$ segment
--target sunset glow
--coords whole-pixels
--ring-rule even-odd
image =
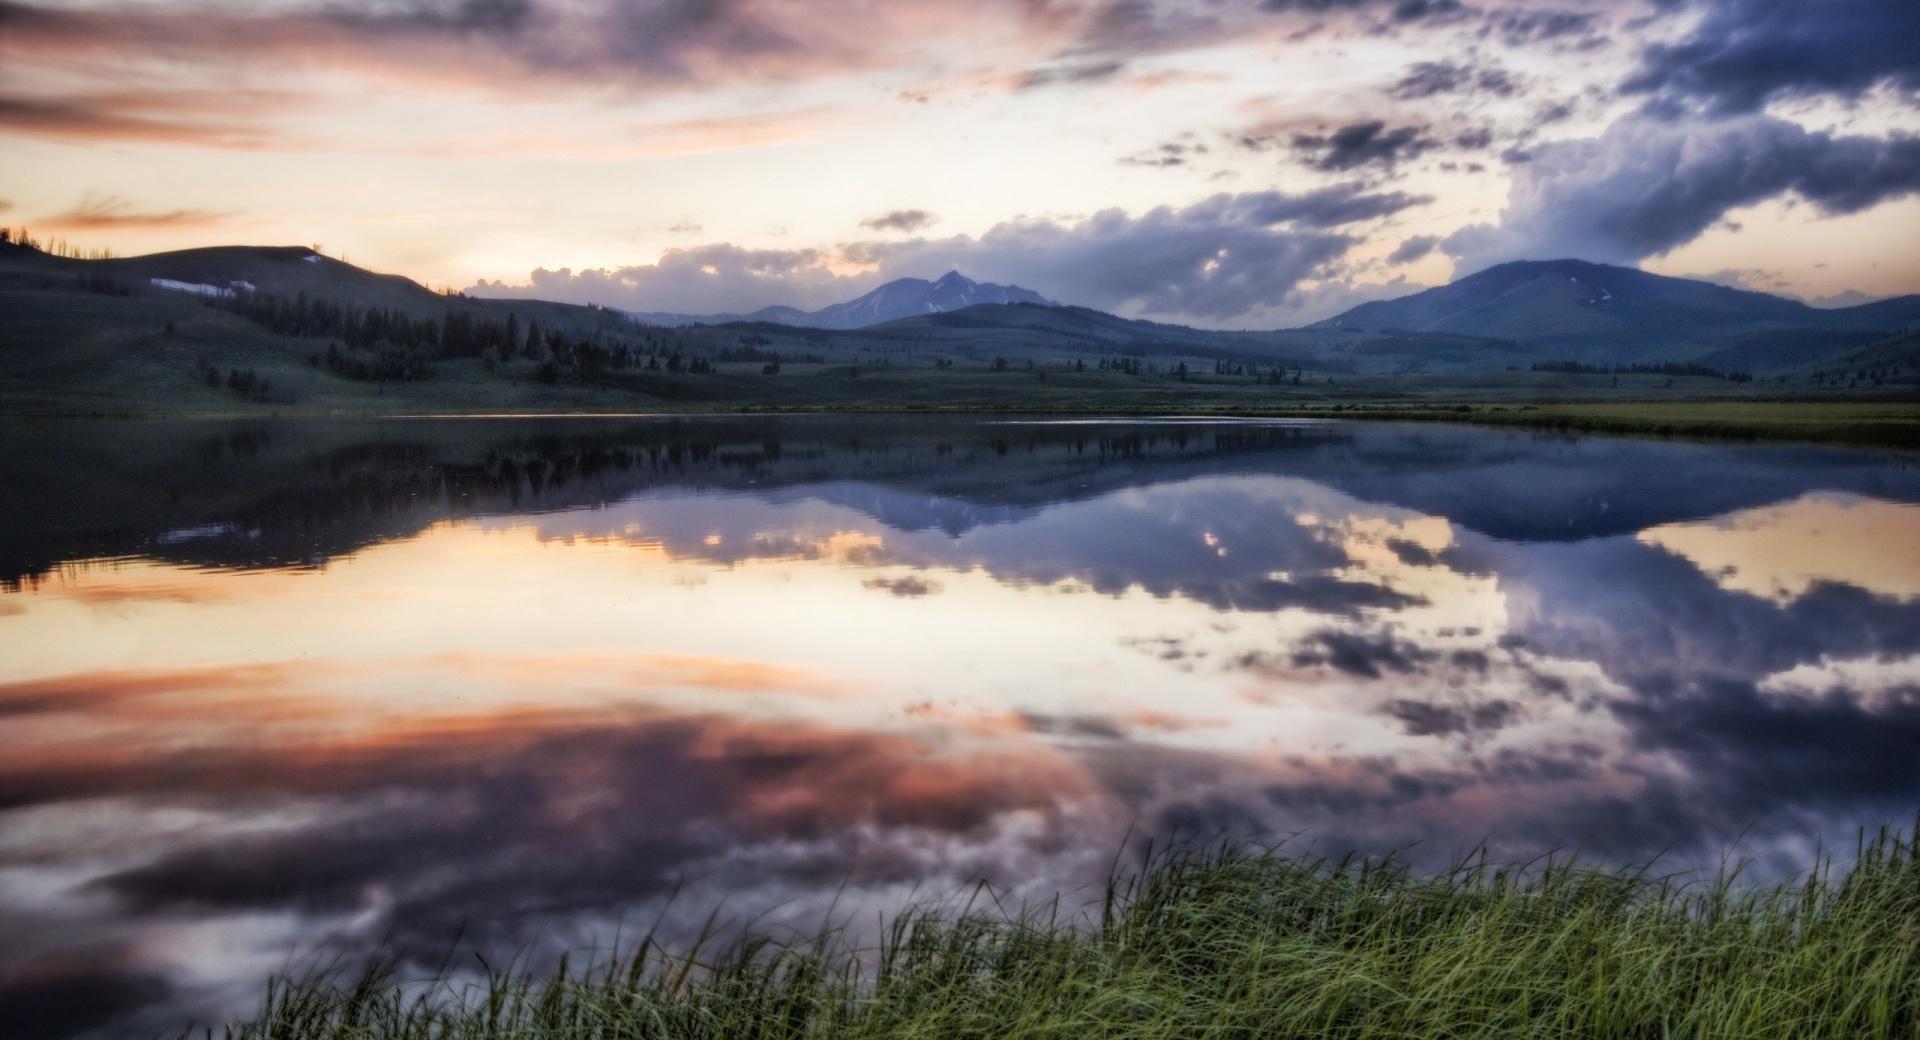
[[[86,247],[133,253],[218,243],[317,244],[332,255],[448,288],[690,313],[835,303],[897,276],[934,277],[948,269],[1131,316],[1231,328],[1288,326],[1507,260],[1579,257],[1813,298],[1920,291],[1916,65],[1901,40],[1920,32],[1910,3],[1862,0],[1806,8],[1763,0],[1525,0],[1512,4],[1175,0],[585,2],[458,0],[239,3],[222,0],[29,0],[0,7],[1,220]],[[1755,65],[1761,54],[1800,53],[1801,61]]]

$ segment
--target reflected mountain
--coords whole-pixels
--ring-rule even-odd
[[[434,522],[496,512],[538,512],[599,505],[658,488],[829,493],[903,531],[934,528],[956,535],[978,525],[1013,521],[1037,506],[1092,497],[1139,484],[1228,472],[1300,477],[1373,501],[1449,518],[1463,527],[1506,540],[1573,540],[1617,534],[1787,500],[1811,490],[1842,491],[1897,501],[1920,501],[1920,462],[1908,454],[1783,445],[1737,447],[1427,426],[1292,421],[1136,422],[1004,422],[935,418],[784,417],[751,419],[261,422],[13,421],[0,425],[11,450],[0,457],[0,481],[15,492],[0,502],[0,582],[26,582],[67,560],[138,554],[194,565],[242,568],[302,566],[417,532]]]

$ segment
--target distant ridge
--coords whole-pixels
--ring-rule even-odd
[[[1035,291],[1015,286],[976,282],[953,270],[934,281],[907,277],[891,281],[857,298],[812,311],[776,305],[750,312],[696,315],[670,312],[629,312],[635,320],[648,325],[677,326],[739,322],[771,322],[790,326],[850,330],[921,315],[950,312],[974,305],[1024,303],[1050,306],[1054,304]]]
[[[1833,365],[1906,372],[1915,365],[1911,333],[1920,329],[1920,294],[1827,310],[1769,294],[1578,260],[1504,263],[1440,287],[1362,305],[1304,328],[1230,332],[1147,321],[1056,303],[1022,287],[976,282],[954,271],[934,280],[898,279],[850,301],[813,311],[778,307],[727,315],[642,314],[641,321],[670,327],[752,322],[771,351],[813,356],[943,353],[949,357],[1043,359],[1098,365],[1100,357],[1176,359],[1362,375],[1451,375],[1552,370],[1566,362],[1600,366],[1690,364],[1725,373],[1804,375]],[[489,298],[435,292],[403,276],[374,273],[303,247],[213,247],[114,259],[78,260],[0,244],[0,293],[14,292],[12,334],[24,343],[65,335],[59,308],[75,304],[97,319],[111,298],[125,342],[138,343],[142,328],[164,327],[183,300],[250,293],[383,310],[437,322],[462,314],[591,342],[645,341],[690,352],[700,343],[738,351],[741,330],[645,330],[627,311],[522,298]],[[39,364],[36,353],[18,353],[11,362]]]
[[[1360,332],[1441,333],[1503,340],[1582,360],[1614,363],[1648,359],[1712,361],[1729,367],[1752,368],[1802,361],[1793,353],[1824,351],[1838,340],[1859,341],[1864,334],[1900,331],[1920,321],[1920,295],[1900,297],[1852,307],[1824,309],[1770,294],[1585,261],[1566,259],[1504,263],[1444,285],[1395,299],[1365,303],[1308,328]]]

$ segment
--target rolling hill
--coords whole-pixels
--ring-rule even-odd
[[[1657,361],[1695,361],[1719,367],[1758,370],[1798,365],[1857,347],[1920,321],[1920,296],[1906,296],[1853,307],[1824,310],[1778,296],[1578,260],[1505,263],[1448,284],[1396,299],[1366,303],[1309,327],[1317,329],[1378,332],[1441,333],[1510,341],[1540,354],[1599,365]]]
[[[0,407],[61,413],[223,411],[262,407],[351,412],[844,407],[1258,407],[1287,396],[1333,400],[1506,399],[1548,400],[1596,392],[1721,395],[1754,392],[1724,374],[1756,372],[1762,382],[1822,393],[1891,393],[1920,377],[1912,339],[1882,329],[1920,316],[1920,297],[1825,312],[1776,297],[1577,262],[1504,265],[1449,286],[1355,309],[1336,319],[1299,329],[1224,332],[1148,321],[1033,298],[947,307],[1001,289],[958,277],[893,284],[897,289],[831,308],[843,324],[904,307],[919,308],[907,316],[846,329],[764,319],[659,329],[609,308],[438,293],[402,276],[377,274],[299,247],[221,247],[121,259],[78,260],[0,242]],[[1571,360],[1586,364],[1689,361],[1700,368],[1621,374],[1545,363]]]
[[[533,300],[494,300],[434,292],[405,276],[372,272],[302,247],[208,247],[125,258],[86,260],[61,257],[11,244],[0,244],[0,285],[62,289],[84,282],[95,294],[213,299],[239,291],[265,293],[288,298],[300,296],[354,306],[394,310],[418,317],[438,319],[455,310],[502,317],[511,313],[578,334],[627,329],[624,313],[604,308]]]

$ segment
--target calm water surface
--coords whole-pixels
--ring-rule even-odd
[[[104,422],[0,425],[0,1036],[134,1035],[246,1012],[267,974],[378,948],[433,966],[452,945],[527,955],[606,947],[665,911],[669,932],[723,904],[732,918],[800,928],[985,881],[1004,897],[1089,898],[1127,836],[1306,835],[1325,851],[1402,849],[1436,863],[1482,841],[1514,857],[1575,846],[1600,859],[1711,865],[1734,842],[1759,873],[1791,870],[1867,825],[1920,809],[1920,459],[1890,452],[1589,439],[1454,428],[1285,423],[1010,423],[837,419],[154,424]]]

